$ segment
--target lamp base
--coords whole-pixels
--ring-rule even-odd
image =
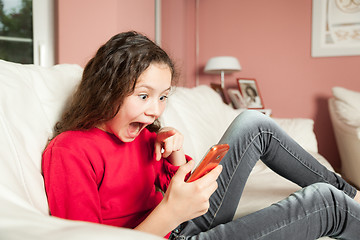
[[[225,87],[225,81],[224,76],[224,72],[222,69],[221,74],[221,87],[224,91]]]

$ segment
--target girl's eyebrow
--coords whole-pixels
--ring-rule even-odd
[[[135,88],[146,88],[150,90],[155,90],[155,88],[154,88],[149,85],[143,84],[145,85],[141,85]],[[172,86],[170,86],[170,87],[162,91],[162,92],[171,91]]]
[[[171,91],[172,87],[170,85],[170,87],[164,90],[163,92],[170,91]]]

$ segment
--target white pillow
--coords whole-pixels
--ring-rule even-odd
[[[334,87],[332,88],[333,96],[338,100],[340,100],[346,103],[351,106],[355,109],[360,112],[360,92],[355,91],[351,90],[341,87]]]
[[[334,87],[332,90],[334,98],[335,98],[335,111],[341,120],[348,124],[349,125],[355,127],[360,127],[360,92],[358,92],[350,90],[340,87]]]
[[[317,153],[318,151],[318,146],[316,136],[313,130],[314,126],[314,122],[312,119],[298,118],[292,118],[288,119],[282,118],[274,118],[274,119],[281,127],[283,129],[298,143],[306,150],[308,151]]]
[[[42,213],[47,214],[48,210],[41,172],[41,156],[48,139],[52,136],[53,127],[57,120],[66,100],[81,77],[82,69],[79,65],[58,65],[53,67],[47,68],[31,65],[23,65],[4,61],[0,61],[0,172],[0,183],[1,187],[8,189],[37,208]]]

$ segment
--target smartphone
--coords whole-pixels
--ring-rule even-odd
[[[200,178],[206,174],[217,166],[228,151],[229,149],[229,145],[227,144],[218,144],[212,146],[205,155],[200,163],[195,169],[192,173],[187,181],[187,182],[191,182],[196,180]]]

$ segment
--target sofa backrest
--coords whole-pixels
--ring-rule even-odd
[[[0,187],[4,188],[25,200],[31,204],[38,210],[44,214],[48,214],[48,209],[41,171],[41,156],[42,152],[53,132],[53,128],[66,101],[81,77],[82,69],[80,66],[67,64],[46,68],[33,65],[25,65],[8,62],[0,60],[0,171]]]

